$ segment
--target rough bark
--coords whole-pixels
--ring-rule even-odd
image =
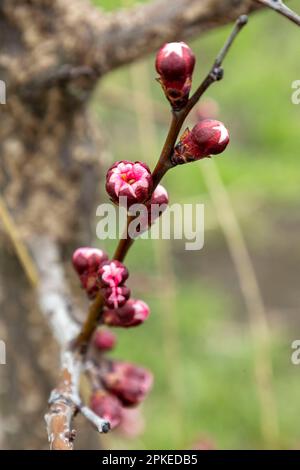
[[[162,0],[115,13],[105,13],[94,8],[84,0],[0,0],[0,78],[7,83],[7,105],[0,105],[0,190],[24,240],[31,241],[34,235],[48,235],[67,253],[77,243],[86,244],[90,238],[90,223],[96,202],[100,176],[101,139],[87,109],[89,99],[99,79],[104,73],[154,50],[165,41],[191,37],[235,19],[238,15],[258,8],[255,2],[248,0]],[[28,284],[24,278],[21,267],[5,242],[5,235],[1,233],[1,329],[8,345],[8,363],[0,373],[6,381],[3,398],[7,427],[1,434],[3,448],[45,448],[46,440],[42,417],[53,377],[51,371],[57,362],[56,349],[49,332],[39,315]]]

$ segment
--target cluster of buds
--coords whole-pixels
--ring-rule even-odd
[[[153,379],[151,374],[148,370],[126,362],[108,360],[102,355],[116,346],[116,336],[106,327],[119,327],[128,328],[140,325],[149,317],[150,309],[144,301],[130,298],[130,291],[126,284],[129,274],[124,264],[117,260],[109,260],[108,256],[101,250],[90,248],[80,248],[73,254],[73,265],[89,298],[93,299],[97,294],[104,298],[104,306],[101,310],[100,321],[101,325],[94,335],[93,342],[95,357],[102,360],[97,366],[96,381],[93,386],[90,406],[94,412],[110,422],[111,428],[118,426],[122,421],[126,409],[139,404],[145,397],[151,388]],[[113,203],[125,207],[130,215],[137,214],[133,206],[138,205],[137,211],[140,212],[138,234],[143,233],[160,217],[168,205],[168,193],[163,186],[154,184],[150,169],[144,162],[123,160],[115,163],[109,168],[106,177],[106,190]],[[191,49],[183,42],[165,44],[159,51],[156,58],[156,69],[159,75],[158,79],[172,107],[174,116],[187,105],[192,84],[192,76],[195,64],[195,57]],[[202,118],[191,131],[187,129],[173,150],[170,163],[174,166],[219,154],[224,151],[229,142],[229,134],[225,126],[217,120]],[[205,116],[210,108],[205,111]],[[142,204],[143,210],[139,211]]]
[[[195,57],[191,49],[183,42],[176,43],[166,43],[158,52],[156,58],[156,69],[159,74],[159,81],[174,111],[179,111],[187,105],[192,82],[192,78],[195,62]],[[190,132],[188,128],[181,138],[174,150],[174,154],[172,160],[173,165],[181,164],[197,160],[219,154],[223,152],[229,143],[229,134],[224,124],[213,119],[201,119]]]
[[[172,107],[176,112],[186,105],[192,85],[192,76],[195,64],[195,57],[189,46],[183,42],[166,43],[158,52],[156,58],[156,69],[159,76],[158,80],[161,84],[167,98],[171,104]]]
[[[109,421],[112,429],[119,425],[125,415],[125,411],[127,407],[134,407],[141,403],[152,387],[153,379],[152,375],[148,370],[127,362],[115,361],[109,361],[105,370],[100,371],[101,388],[96,389],[92,394],[90,402],[90,407],[96,414]]]
[[[140,325],[147,319],[150,313],[148,305],[144,302],[140,300],[130,299],[130,289],[124,284],[130,274],[124,264],[116,260],[109,261],[107,255],[101,250],[85,247],[75,250],[73,257],[73,265],[80,278],[81,284],[90,299],[93,299],[100,291],[103,296],[105,302],[105,306],[102,313],[102,322],[108,326],[121,327],[127,328]],[[100,332],[95,341],[99,343],[107,341],[107,332]]]
[[[126,287],[125,283],[129,275],[127,268],[120,262],[116,260],[109,261],[108,256],[101,250],[85,247],[76,250],[73,256],[73,265],[80,278],[81,284],[90,299],[94,298],[97,294],[101,294],[105,300],[105,304],[100,321],[107,326],[128,328],[142,324],[148,317],[150,313],[148,305],[140,300],[130,299],[130,290]],[[92,410],[101,417],[109,421],[111,429],[117,427],[127,415],[123,410],[127,407],[139,404],[151,388],[152,380],[152,375],[144,369],[130,364],[117,361],[109,361],[101,359],[99,367],[99,375],[100,385],[96,387],[91,397],[90,405]],[[100,326],[95,332],[92,344],[97,358],[102,358],[103,354],[113,349],[116,345],[116,336],[107,328]]]

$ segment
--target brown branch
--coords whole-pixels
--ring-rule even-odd
[[[280,0],[255,0],[256,2],[274,10],[294,23],[299,26],[300,26],[300,16],[294,12],[294,11],[289,8]]]
[[[109,422],[96,415],[90,408],[82,404],[79,394],[79,382],[82,366],[82,355],[78,355],[72,351],[68,350],[62,354],[62,365],[60,379],[57,387],[52,391],[49,401],[49,410],[45,417],[49,442],[50,450],[73,450],[73,443],[76,434],[72,426],[73,418],[79,410],[83,416],[96,428],[99,433],[107,433],[110,428]]]
[[[63,356],[63,360],[60,378],[58,385],[51,393],[49,401],[49,411],[45,416],[50,450],[72,450],[75,436],[75,432],[72,428],[72,424],[73,418],[77,411],[77,407],[74,402],[73,397],[74,389],[77,389],[80,371],[80,366],[78,361],[77,365],[73,360],[73,356],[70,352],[66,352]]]

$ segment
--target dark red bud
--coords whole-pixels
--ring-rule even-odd
[[[187,129],[181,138],[179,143],[176,147],[172,160],[174,164],[180,164],[198,160],[203,158],[222,153],[228,145],[230,139],[228,131],[222,122],[210,119],[205,119],[196,124],[192,130]]]
[[[101,351],[107,351],[113,349],[115,346],[117,341],[116,337],[112,332],[107,329],[100,328],[94,333],[93,343],[96,348],[97,349]]]
[[[188,45],[183,42],[166,43],[158,52],[156,56],[156,69],[160,77],[159,80],[169,101],[174,109],[177,110],[181,109],[187,102],[192,83],[192,78],[195,62],[195,57]]]

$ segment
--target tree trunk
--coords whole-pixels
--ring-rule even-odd
[[[0,79],[5,81],[7,88],[7,105],[0,105],[0,184],[1,194],[14,220],[20,235],[25,241],[29,241],[36,235],[46,235],[53,238],[66,256],[75,245],[88,243],[91,237],[91,227],[101,174],[100,158],[101,138],[91,118],[87,105],[99,78],[108,71],[155,49],[165,41],[189,37],[230,21],[240,14],[258,8],[253,2],[246,0],[161,0],[126,11],[109,14],[96,10],[85,0],[0,0]],[[12,250],[3,230],[0,234],[1,280],[0,303],[1,312],[0,334],[7,344],[7,366],[0,366],[1,388],[1,418],[0,447],[13,449],[47,448],[43,417],[49,392],[53,386],[57,361],[57,350],[48,328],[39,314],[34,295]]]

